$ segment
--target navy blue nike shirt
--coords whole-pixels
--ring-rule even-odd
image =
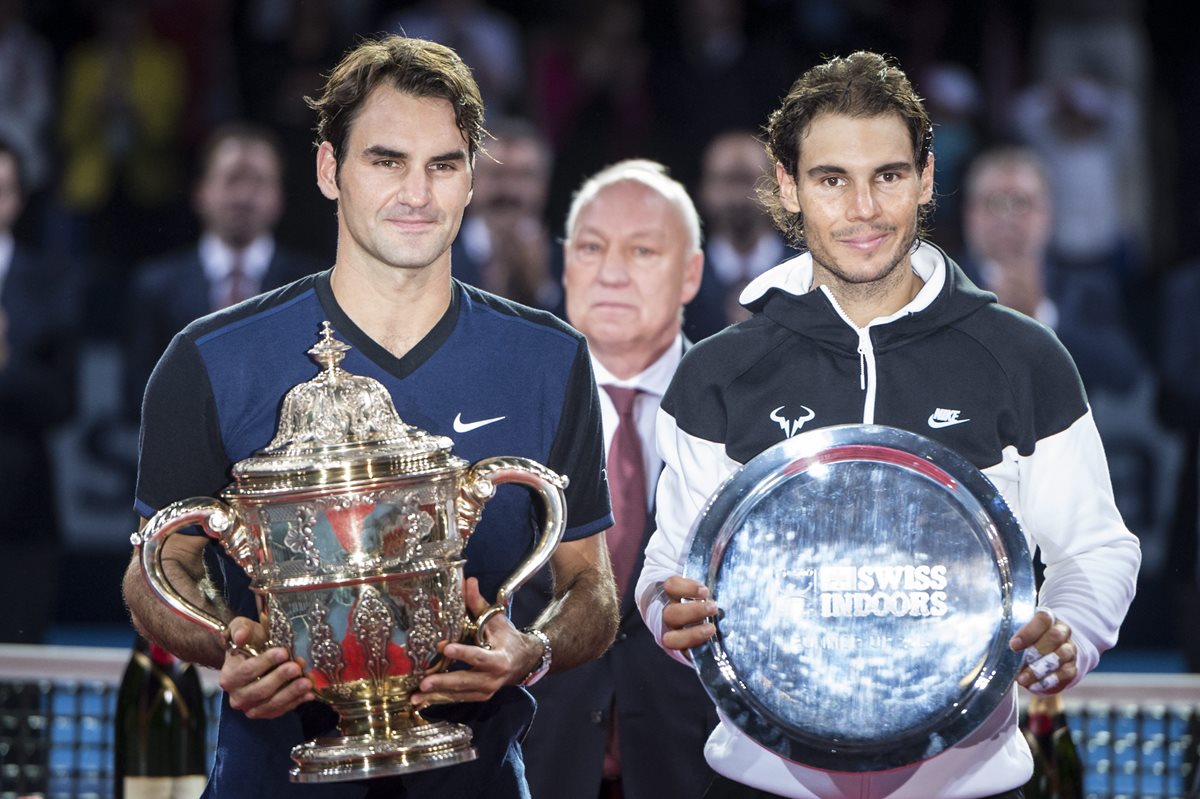
[[[351,349],[340,365],[348,372],[373,378],[387,387],[402,421],[454,441],[454,454],[472,463],[487,456],[510,455],[528,457],[568,477],[566,541],[596,534],[613,524],[605,481],[600,411],[585,340],[555,316],[528,308],[454,281],[450,307],[428,335],[402,358],[396,358],[362,332],[335,303],[328,270],[195,321],[175,337],[153,373],[145,394],[135,508],[145,518],[177,499],[216,495],[231,482],[231,465],[260,451],[275,436],[282,397],[294,386],[312,379],[320,368],[306,352],[316,343],[324,320]],[[216,764],[205,796],[284,796],[363,797],[374,782],[295,786],[287,780],[290,747],[328,730],[336,718],[327,706],[314,702],[272,721],[250,721],[225,701],[222,712]],[[490,598],[526,555],[537,536],[538,498],[526,488],[504,485],[488,503],[465,551],[467,576],[477,576],[484,596]],[[511,747],[532,714],[532,701],[522,688],[503,689],[491,702],[446,710],[474,727],[481,761],[405,777],[403,784],[436,783],[439,790],[462,790],[463,781],[484,780],[491,747]],[[257,619],[257,606],[245,573],[223,552],[219,555],[227,600],[236,613]],[[391,794],[404,797],[403,787],[394,784]]]

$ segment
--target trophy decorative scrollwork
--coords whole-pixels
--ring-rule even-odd
[[[513,592],[548,561],[565,528],[564,478],[531,459],[493,456],[471,465],[451,453],[452,442],[402,422],[385,387],[376,380],[346,372],[339,366],[349,347],[336,339],[327,321],[317,344],[308,352],[322,368],[314,378],[291,389],[284,399],[275,438],[261,452],[233,465],[233,483],[216,498],[189,498],[163,508],[132,541],[141,547],[142,568],[156,596],[179,614],[211,631],[229,645],[227,624],[185,599],[168,581],[162,567],[163,542],[184,527],[196,525],[219,543],[250,577],[272,645],[283,646],[305,663],[316,694],[339,713],[339,736],[309,741],[293,749],[293,782],[333,782],[408,773],[474,759],[470,730],[462,724],[425,721],[409,700],[423,677],[449,665],[437,650],[438,641],[483,640],[482,624],[505,608]],[[536,492],[545,508],[543,529],[534,549],[499,589],[494,604],[474,622],[467,617],[462,590],[464,547],[485,504],[501,483],[521,483]]]

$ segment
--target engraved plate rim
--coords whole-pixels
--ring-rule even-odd
[[[989,653],[977,679],[940,716],[902,737],[864,742],[832,742],[775,716],[759,699],[738,673],[724,646],[719,619],[717,636],[689,652],[702,684],[724,718],[761,745],[794,762],[830,771],[863,772],[902,768],[932,757],[966,738],[993,712],[1010,690],[1021,665],[1021,655],[1008,649],[1007,640],[1034,615],[1035,591],[1032,563],[1024,532],[997,488],[974,465],[948,447],[921,435],[889,426],[852,424],[827,427],[803,433],[772,446],[741,467],[718,488],[696,520],[685,545],[685,575],[709,585],[719,606],[722,598],[715,593],[716,577],[728,544],[751,509],[797,469],[796,464],[818,462],[824,453],[846,447],[881,448],[899,453],[890,463],[909,470],[916,465],[913,456],[954,481],[946,490],[967,508],[974,503],[989,523],[973,530],[997,561],[1003,621],[988,649]]]

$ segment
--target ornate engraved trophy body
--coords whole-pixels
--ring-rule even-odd
[[[462,641],[473,635],[486,647],[481,628],[494,615],[503,612],[513,592],[548,561],[565,529],[564,477],[527,458],[491,457],[470,465],[450,453],[451,441],[402,423],[385,388],[375,380],[347,373],[338,366],[349,347],[333,338],[327,321],[320,342],[308,352],[324,367],[313,380],[294,387],[284,399],[276,437],[262,452],[233,465],[234,482],[217,498],[195,498],[173,503],[154,516],[132,543],[141,546],[142,568],[155,594],[178,614],[212,631],[230,646],[226,622],[187,601],[167,580],[161,564],[163,541],[185,526],[198,525],[221,545],[249,576],[273,645],[283,646],[303,661],[317,696],[338,711],[340,736],[309,741],[292,749],[294,782],[330,782],[402,774],[475,759],[470,730],[465,725],[424,720],[409,699],[423,677],[449,666],[436,647],[439,641]],[[545,509],[544,529],[533,550],[497,592],[495,603],[475,621],[467,619],[462,592],[464,547],[497,483],[522,483],[539,494]]]

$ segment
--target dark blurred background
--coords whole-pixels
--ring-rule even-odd
[[[1129,0],[1027,0],[966,3],[949,0],[583,0],[381,2],[365,0],[0,0],[0,138],[21,154],[25,204],[14,225],[16,239],[41,252],[56,295],[66,297],[56,331],[70,333],[62,380],[39,390],[71,393],[70,409],[40,422],[51,452],[52,496],[17,498],[35,521],[0,507],[0,541],[11,554],[35,538],[51,542],[50,567],[21,569],[15,578],[50,591],[52,612],[42,626],[27,625],[16,641],[129,641],[118,585],[129,551],[139,395],[127,386],[129,329],[144,308],[134,288],[145,265],[164,253],[193,245],[204,230],[192,193],[202,175],[202,143],[230,120],[256,123],[272,131],[282,152],[284,204],[273,236],[278,246],[331,266],[336,228],[332,206],[314,187],[313,116],[300,98],[318,92],[323,75],[358,37],[382,31],[406,32],[451,44],[476,72],[500,148],[510,135],[535,137],[548,156],[535,172],[534,211],[552,251],[535,271],[552,289],[557,280],[552,241],[560,235],[571,191],[585,176],[622,157],[657,158],[700,199],[709,142],[729,131],[756,133],[797,75],[823,57],[865,48],[892,54],[912,79],[934,118],[938,199],[930,236],[957,259],[969,262],[963,182],[974,156],[998,145],[1021,144],[1044,163],[1053,211],[1051,285],[1077,286],[1098,275],[1109,289],[1102,304],[1066,290],[1056,297],[1083,297],[1084,310],[1129,343],[1129,357],[1100,365],[1099,372],[1122,370],[1119,380],[1086,380],[1110,455],[1119,503],[1146,551],[1140,593],[1122,636],[1121,651],[1146,653],[1156,668],[1184,668],[1183,651],[1195,636],[1175,624],[1196,586],[1196,429],[1200,429],[1199,360],[1171,345],[1200,332],[1188,319],[1200,316],[1200,289],[1189,295],[1200,247],[1195,234],[1200,202],[1187,181],[1198,172],[1200,84],[1189,67],[1193,39],[1180,23],[1176,5]],[[4,300],[10,331],[21,309]],[[530,293],[553,309],[554,290]],[[17,446],[0,437],[7,463]],[[0,346],[0,402],[4,398],[3,353]]]

